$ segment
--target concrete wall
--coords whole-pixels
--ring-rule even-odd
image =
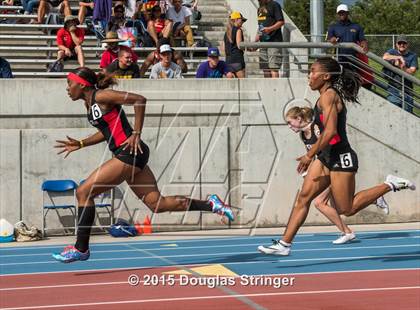
[[[164,195],[181,194],[203,199],[213,192],[227,199],[240,213],[233,227],[273,226],[285,225],[302,179],[296,172],[296,158],[305,152],[299,140],[286,125],[282,114],[293,105],[310,105],[316,101],[318,95],[308,89],[306,79],[280,79],[276,80],[248,79],[244,80],[120,81],[119,89],[141,93],[148,98],[144,133],[142,137],[151,149],[150,165]],[[4,80],[0,81],[0,164],[0,215],[12,222],[21,220],[41,226],[42,193],[40,187],[43,180],[69,178],[79,181],[87,177],[91,171],[111,157],[106,145],[102,144],[73,153],[65,160],[55,154],[54,141],[68,135],[80,140],[95,131],[87,124],[83,102],[72,102],[65,94],[65,80]],[[408,114],[369,92],[361,90],[361,106],[352,105],[349,109],[348,133],[353,147],[359,154],[360,169],[357,175],[357,190],[381,183],[388,173],[404,176],[420,184],[420,149],[418,145],[420,130],[418,118]],[[369,223],[411,221],[420,220],[420,191],[403,191],[386,195],[392,211],[387,218],[371,206],[348,220],[351,223]],[[218,218],[212,214],[190,212],[153,215],[153,222],[162,229],[192,229],[221,227]],[[133,220],[142,220],[150,212],[126,185],[122,183],[115,192],[115,213],[117,217]],[[47,225],[60,227],[72,224],[68,213],[60,212],[59,216],[52,212]],[[325,224],[327,220],[315,210],[311,210],[307,224]],[[124,107],[130,117],[134,115],[131,107]],[[102,221],[108,215],[101,211]]]

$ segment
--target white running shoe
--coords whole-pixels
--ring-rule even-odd
[[[334,244],[344,244],[353,240],[357,237],[356,236],[354,232],[350,233],[348,233],[342,234],[339,238],[332,242]]]
[[[381,196],[376,200],[375,204],[381,211],[387,215],[389,215],[389,206],[387,202],[385,200],[383,196]]]
[[[392,175],[388,175],[386,178],[386,180],[384,183],[391,187],[394,192],[397,191],[404,189],[406,189],[415,190],[416,188],[415,184],[412,182],[406,179],[402,178]]]
[[[260,246],[258,247],[258,251],[265,254],[278,255],[286,256],[290,254],[291,248],[290,246],[287,246],[281,243],[281,240],[276,240],[272,239],[273,243],[272,245],[267,247],[265,246]]]

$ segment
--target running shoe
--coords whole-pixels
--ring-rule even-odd
[[[270,246],[262,246],[262,245],[258,247],[258,251],[265,254],[276,255],[286,256],[289,255],[291,250],[291,246],[287,246],[283,244],[281,240],[274,240],[273,238],[272,242],[274,243]]]
[[[356,237],[355,233],[353,232],[351,233],[346,233],[342,234],[339,238],[332,242],[334,244],[344,244],[349,242],[355,239]]]
[[[63,252],[59,253],[55,253],[51,256],[56,260],[64,263],[68,263],[76,261],[84,261],[90,258],[90,254],[89,250],[83,253],[78,250],[73,246],[68,246],[64,248]]]
[[[208,200],[212,206],[212,212],[218,214],[222,216],[226,216],[229,220],[233,222],[234,220],[234,215],[232,209],[227,205],[216,195],[211,195]]]
[[[415,190],[416,188],[415,184],[412,182],[406,179],[402,178],[392,175],[388,175],[386,178],[385,184],[386,184],[391,187],[394,192],[397,191],[405,189]]]
[[[389,215],[389,206],[387,202],[385,200],[383,196],[381,196],[376,200],[375,204],[381,211],[387,215]]]

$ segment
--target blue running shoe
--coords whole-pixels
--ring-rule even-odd
[[[218,214],[222,216],[226,216],[229,220],[233,222],[234,220],[234,215],[232,209],[221,200],[218,196],[214,194],[209,197],[208,201],[211,203],[212,207],[212,212]]]
[[[56,260],[64,263],[68,263],[76,261],[84,261],[90,258],[90,254],[89,250],[83,253],[78,250],[73,246],[68,246],[64,248],[63,252],[59,253],[55,253],[51,256]]]

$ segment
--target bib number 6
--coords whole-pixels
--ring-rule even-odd
[[[99,106],[97,105],[99,104],[94,104],[93,106],[92,104],[91,110],[92,108],[92,112],[93,120],[96,120],[102,117],[102,112]]]
[[[345,154],[340,154],[340,160],[342,168],[349,168],[353,167],[352,156],[351,158],[351,153],[343,153]]]

